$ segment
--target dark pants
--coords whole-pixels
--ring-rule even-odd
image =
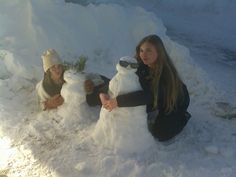
[[[172,138],[181,132],[183,128],[184,128],[188,121],[191,116],[188,112],[183,113],[169,115],[165,115],[163,116],[159,114],[156,116],[153,114],[148,116],[148,128],[151,134],[160,141],[166,141]]]

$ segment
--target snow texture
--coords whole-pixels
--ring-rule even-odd
[[[38,1],[26,0],[1,0],[0,5],[0,150],[0,176],[15,177],[78,177],[168,177],[200,177],[234,177],[236,173],[236,125],[234,116],[236,103],[235,60],[235,11],[235,4],[232,0],[188,1],[183,0],[179,1],[168,0],[162,1],[151,0],[149,4],[143,0],[136,1],[96,0],[80,1],[81,4],[66,3],[62,0],[42,0]],[[189,90],[191,101],[189,108],[192,117],[185,129],[175,138],[169,142],[163,143],[156,141],[152,148],[147,146],[153,142],[148,136],[143,118],[146,116],[142,107],[130,113],[131,109],[125,110],[130,114],[140,111],[140,116],[122,120],[123,115],[114,118],[114,122],[105,120],[101,123],[99,117],[107,117],[99,115],[100,107],[88,107],[85,101],[82,81],[89,76],[71,71],[64,74],[67,82],[63,87],[62,94],[66,102],[56,110],[46,111],[39,111],[37,96],[35,90],[35,85],[43,76],[43,69],[40,55],[48,48],[53,48],[57,50],[63,60],[71,62],[76,61],[79,55],[84,55],[88,57],[85,73],[99,73],[111,78],[115,75],[116,71],[117,58],[124,56],[134,56],[137,43],[147,34],[156,34],[161,37],[170,56]],[[99,124],[113,132],[117,139],[112,139],[110,135],[97,130]],[[103,137],[94,142],[92,138],[96,131]],[[104,140],[109,140],[108,148],[103,148]],[[94,76],[97,85],[102,82],[98,76]],[[115,129],[119,120],[120,133]],[[133,143],[148,142],[142,146]],[[109,117],[117,111],[107,113]],[[129,129],[128,124],[135,127]],[[129,121],[136,118],[137,122]]]

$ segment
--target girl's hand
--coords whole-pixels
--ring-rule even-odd
[[[55,95],[52,97],[46,100],[44,103],[45,110],[52,109],[54,109],[63,104],[64,100],[63,98],[60,94],[56,94],[58,95]]]
[[[105,106],[106,105],[110,98],[108,94],[100,93],[99,95],[101,102],[103,106],[104,108]]]
[[[118,104],[116,98],[113,98],[109,100],[108,103],[108,110],[111,111],[117,107],[118,107]]]
[[[94,88],[94,84],[91,80],[87,79],[89,80],[85,80],[84,84],[84,88],[86,93],[89,94],[93,93]]]
[[[103,107],[109,111],[111,111],[118,106],[116,98],[110,98],[108,94],[101,93],[99,96],[100,96],[101,104],[102,102]]]

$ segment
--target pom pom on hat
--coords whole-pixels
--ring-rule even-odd
[[[41,57],[43,61],[43,67],[45,73],[50,67],[52,67],[53,65],[60,64],[61,64],[61,60],[57,52],[53,49],[47,49],[49,50],[45,51]]]

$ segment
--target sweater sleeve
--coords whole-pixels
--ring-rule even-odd
[[[41,109],[43,110],[45,109],[44,104],[45,101],[49,98],[50,98],[50,95],[46,93],[45,88],[44,90],[43,86],[42,82],[43,84],[42,79],[36,86],[36,90],[38,97],[38,101]]]

